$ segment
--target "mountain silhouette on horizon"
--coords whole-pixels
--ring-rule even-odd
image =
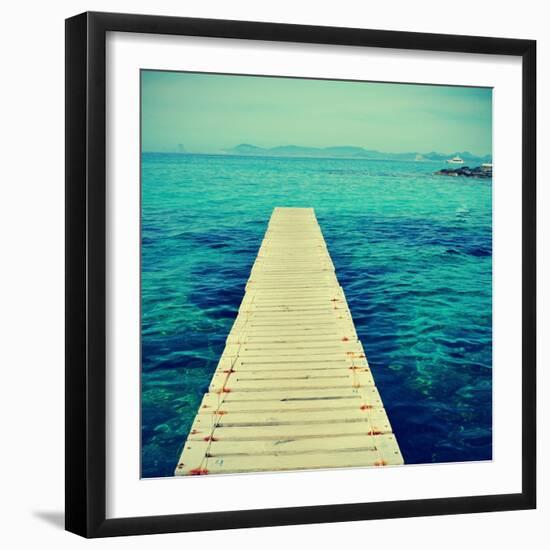
[[[295,145],[283,145],[267,148],[247,143],[243,143],[223,151],[226,154],[242,156],[265,156],[288,157],[316,157],[339,158],[357,158],[379,160],[420,160],[443,161],[458,155],[465,161],[481,162],[491,162],[492,155],[478,156],[466,151],[444,154],[433,151],[426,153],[415,152],[397,153],[383,152],[356,146],[307,147]]]

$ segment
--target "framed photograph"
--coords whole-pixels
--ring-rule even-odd
[[[528,40],[87,12],[66,20],[66,529],[80,535],[94,537],[526,509],[535,508],[535,318],[536,43]]]

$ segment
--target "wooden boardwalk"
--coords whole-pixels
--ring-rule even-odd
[[[358,339],[344,293],[337,280],[332,262],[312,208],[275,208],[248,282],[245,295],[208,391],[204,396],[175,471],[176,475],[185,475],[391,465],[402,464],[403,459],[368,365],[362,345]]]

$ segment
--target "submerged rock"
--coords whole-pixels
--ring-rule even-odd
[[[478,178],[492,178],[492,167],[486,167],[480,166],[472,168],[465,166],[458,168],[454,169],[450,168],[444,168],[436,172],[435,171],[435,175],[454,176],[460,176]]]

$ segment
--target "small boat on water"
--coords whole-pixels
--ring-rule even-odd
[[[493,168],[493,164],[491,163],[483,163],[481,166],[483,170],[491,170],[491,172]]]
[[[464,164],[464,160],[457,155],[451,159],[447,160],[446,162],[450,164]]]

